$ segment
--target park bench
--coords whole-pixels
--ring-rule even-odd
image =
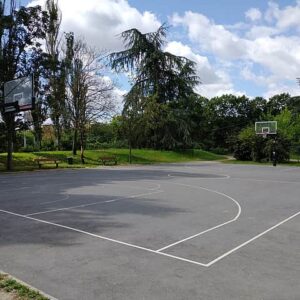
[[[53,158],[35,158],[34,160],[38,165],[40,170],[42,166],[42,164],[48,164],[52,163],[56,165],[56,168],[58,168],[58,163],[61,162],[57,159]]]
[[[112,156],[100,156],[99,159],[102,163],[104,165],[106,165],[106,163],[114,163],[116,166],[117,162],[117,157],[114,155],[110,155]]]

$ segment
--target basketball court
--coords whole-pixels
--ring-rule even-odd
[[[71,170],[38,171],[33,173],[0,174],[0,237],[1,269],[59,299],[269,299],[300,299],[299,279],[300,275],[300,207],[299,203],[300,181],[300,169],[285,167],[234,165],[202,162],[198,163]]]

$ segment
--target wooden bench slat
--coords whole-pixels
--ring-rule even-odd
[[[39,167],[40,170],[42,166],[42,163],[53,163],[57,166],[55,167],[58,168],[58,163],[61,162],[57,159],[47,158],[36,158],[32,160],[36,161]]]

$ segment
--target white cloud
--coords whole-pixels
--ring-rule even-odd
[[[268,8],[264,15],[265,20],[270,23],[276,19],[278,18],[279,14],[279,8],[278,4],[272,1],[268,2]]]
[[[223,94],[233,94],[240,95],[244,93],[235,90],[229,75],[224,71],[214,69],[209,62],[208,58],[195,53],[189,46],[177,41],[172,41],[167,44],[165,51],[169,52],[175,55],[183,56],[195,62],[197,75],[199,76],[202,83],[195,88],[196,92],[208,98],[211,98],[215,96],[219,96]]]
[[[268,99],[275,95],[285,93],[291,94],[289,95],[293,96],[298,96],[299,94],[299,87],[298,87],[295,85],[292,86],[287,84],[278,84],[273,83],[268,86],[268,91],[262,96],[267,99]]]
[[[268,37],[273,36],[281,32],[277,29],[278,28],[267,26],[252,26],[246,34],[245,37],[251,40],[254,40],[261,37]]]
[[[256,8],[252,8],[248,10],[245,14],[246,18],[254,22],[255,21],[257,21],[261,19],[262,18],[262,14],[260,10]]]
[[[116,108],[116,112],[117,114],[121,114],[122,110],[124,105],[123,106],[124,97],[128,92],[128,91],[117,88],[115,88],[113,92],[113,97],[115,101]]]
[[[222,25],[216,24],[205,16],[201,14],[188,11],[182,17],[177,14],[174,14],[170,21],[176,26],[181,25],[188,28],[188,35],[191,40],[196,43],[203,49],[207,51],[211,51],[215,54],[221,58],[226,59],[236,59],[241,58],[245,55],[245,51],[247,47],[247,42],[236,35],[232,33],[228,30]]]
[[[278,85],[285,80],[291,81],[300,76],[300,38],[297,36],[285,31],[298,24],[298,29],[300,26],[300,0],[294,7],[288,6],[282,9],[274,2],[270,2],[265,18],[274,25],[264,25],[262,21],[260,26],[254,25],[250,26],[249,30],[244,30],[238,34],[231,32],[236,28],[216,24],[203,15],[189,11],[180,16],[177,14],[173,14],[172,21],[175,26],[182,26],[187,29],[189,38],[194,47],[198,46],[212,55],[216,61],[222,60],[228,63],[229,74],[234,72],[234,61],[247,62],[251,62],[261,69],[260,75],[255,74],[246,69],[242,70],[241,74],[243,78],[259,84],[263,83],[268,90],[273,89],[273,85]],[[257,19],[261,19],[261,13],[252,9],[245,13],[252,20]],[[267,78],[264,78],[264,74],[268,74]],[[229,67],[231,63],[233,67]],[[288,85],[283,87],[288,88]]]
[[[296,79],[291,80],[290,83],[286,82],[281,82],[281,80],[278,76],[274,75],[263,74],[262,72],[259,72],[259,74],[255,73],[252,69],[252,64],[249,64],[242,69],[241,74],[245,79],[256,83],[257,85],[266,87],[266,91],[262,96],[266,98],[267,99],[277,94],[286,93],[288,93],[293,96],[299,95],[299,88],[296,84]]]
[[[294,27],[298,29],[299,29],[300,21],[300,1],[296,2],[295,6],[287,6],[282,9],[280,9],[279,5],[273,1],[272,1],[268,3],[268,8],[265,14],[265,18],[268,22],[272,22],[272,21],[276,22],[276,27],[282,30],[285,30]]]
[[[187,58],[195,62],[197,70],[197,74],[200,78],[201,81],[203,81],[208,84],[213,83],[220,80],[220,79],[211,66],[207,58],[198,54],[194,53],[190,47],[180,42],[174,41],[168,43],[165,49],[165,51],[166,51],[178,56],[182,56]]]
[[[205,84],[199,85],[196,90],[196,92],[210,99],[217,96],[221,96],[225,94],[232,94],[237,96],[241,96],[247,94],[243,91],[237,91],[233,85],[232,83],[228,82],[229,83],[223,82],[225,83]]]
[[[273,38],[267,37],[257,39],[251,43],[248,52],[248,56],[252,61],[257,63],[265,67],[273,74],[277,76],[282,79],[288,79],[290,80],[297,77],[299,75],[300,65],[300,39],[296,37],[291,37],[277,36]]]
[[[143,32],[155,31],[162,24],[153,13],[147,11],[141,12],[129,5],[126,0],[59,0],[58,3],[61,10],[63,18],[62,25],[62,31],[73,31],[78,36],[82,37],[90,44],[95,46],[100,49],[111,50],[115,51],[122,47],[122,42],[118,36],[123,31],[133,28],[137,28]],[[37,4],[44,5],[45,0],[34,0],[28,5],[35,5]]]

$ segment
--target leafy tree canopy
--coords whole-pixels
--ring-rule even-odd
[[[200,81],[195,73],[195,63],[186,58],[174,55],[163,51],[163,47],[165,43],[167,29],[167,25],[163,25],[155,32],[147,33],[143,34],[138,30],[134,28],[123,32],[121,36],[124,42],[125,50],[120,52],[110,54],[111,68],[119,72],[131,72],[132,75],[133,85],[128,95],[128,99],[132,99],[132,95],[140,97],[146,97],[156,95],[159,103],[166,103],[188,95],[193,92],[193,87]]]

